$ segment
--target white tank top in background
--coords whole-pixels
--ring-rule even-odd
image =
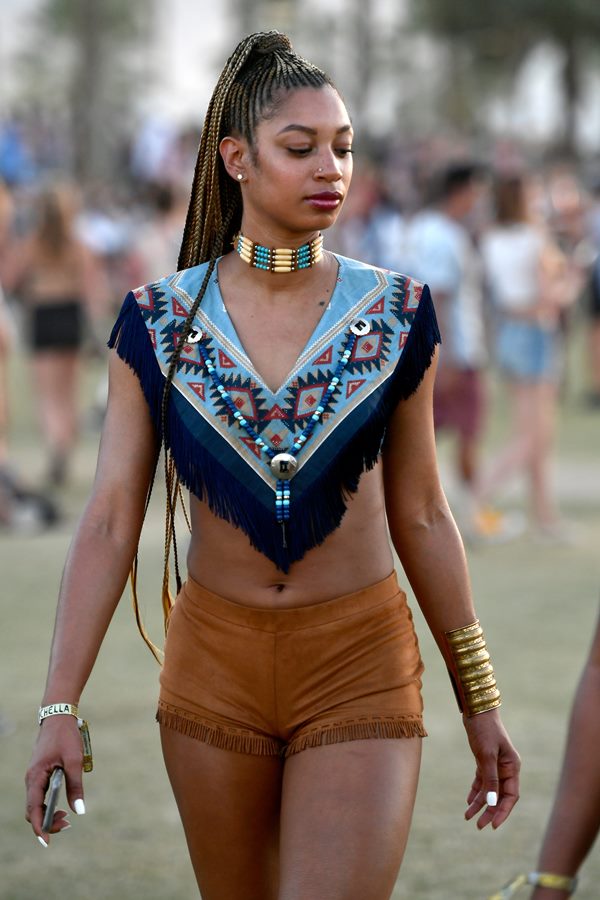
[[[481,240],[481,249],[487,282],[496,305],[505,312],[523,312],[539,303],[540,282],[539,277],[540,260],[544,244],[544,237],[540,230],[526,223],[518,223],[510,225],[492,227]]]

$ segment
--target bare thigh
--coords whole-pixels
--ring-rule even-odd
[[[77,382],[79,367],[78,355],[74,352],[54,353],[41,352],[34,355],[33,362],[34,373],[43,426],[47,433],[47,437],[56,444],[71,443],[75,435],[77,414]]]
[[[192,863],[203,900],[277,900],[279,822],[283,761],[278,757],[254,756],[222,750],[162,726],[161,737],[164,759],[183,825]]]
[[[421,738],[361,740],[308,749],[289,758],[285,763],[282,797],[280,846],[280,900],[390,900],[406,846],[416,793],[421,755]]]

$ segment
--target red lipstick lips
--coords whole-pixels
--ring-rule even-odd
[[[342,199],[342,195],[338,192],[319,192],[319,193],[312,195],[307,198],[309,203],[315,208],[323,210],[328,210],[335,209],[340,203]]]

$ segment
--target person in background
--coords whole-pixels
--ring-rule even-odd
[[[36,532],[41,528],[54,524],[60,516],[55,503],[45,494],[32,488],[19,471],[14,459],[14,451],[11,455],[10,430],[9,367],[11,354],[17,330],[0,282],[0,528],[22,532]],[[0,180],[0,260],[8,244],[14,213],[14,206],[10,190]]]
[[[590,277],[589,294],[589,320],[588,347],[590,378],[590,386],[588,391],[587,402],[591,409],[600,410],[600,250],[592,265]]]
[[[187,195],[175,184],[155,183],[148,186],[147,190],[152,210],[150,221],[136,228],[132,236],[127,262],[128,270],[134,283],[149,283],[162,277],[166,271],[170,271],[176,267],[184,227],[187,208]]]
[[[495,187],[495,222],[482,239],[481,248],[487,280],[497,315],[496,360],[508,384],[513,432],[508,441],[482,475],[478,488],[479,501],[485,502],[519,470],[525,473],[529,484],[532,524],[537,536],[547,539],[566,539],[568,531],[559,514],[552,487],[551,468],[555,438],[559,384],[562,372],[563,336],[560,324],[561,313],[576,300],[580,281],[570,270],[567,261],[542,224],[533,221],[529,210],[526,179],[520,174],[498,177]]]
[[[484,320],[482,266],[469,226],[482,197],[485,186],[481,168],[472,162],[450,164],[434,185],[434,202],[416,214],[407,227],[403,249],[405,258],[404,271],[428,283],[433,295],[442,336],[442,347],[434,392],[434,418],[436,431],[450,431],[456,435],[456,461],[457,483],[454,495],[454,505],[457,522],[466,541],[506,538],[505,523],[497,513],[482,508],[477,499],[477,487],[480,471],[480,447],[486,412],[485,372],[488,360]]]
[[[4,255],[1,276],[6,292],[20,295],[26,307],[28,340],[31,351],[35,393],[38,406],[40,423],[48,457],[47,482],[53,486],[62,485],[66,480],[71,457],[78,436],[78,395],[81,349],[84,339],[88,311],[94,313],[100,306],[103,288],[103,275],[95,257],[77,235],[75,225],[79,197],[73,186],[65,183],[51,185],[40,192],[36,206],[35,224],[31,233],[13,242]]]
[[[600,743],[600,617],[592,643],[574,698],[567,732],[566,745],[559,782],[537,862],[536,871],[516,878],[488,900],[510,900],[521,886],[534,885],[530,900],[568,900],[576,890],[577,875],[600,830],[600,757],[598,750]]]
[[[589,384],[586,400],[588,407],[595,410],[600,410],[600,179],[598,179],[592,189],[592,201],[587,220],[589,239],[593,258],[590,271],[588,297],[589,306],[587,311],[589,323],[587,331],[588,338],[589,378]]]
[[[334,228],[331,239],[337,250],[347,256],[360,259],[372,265],[396,271],[400,269],[401,261],[401,251],[404,240],[404,217],[392,202],[387,198],[383,189],[381,169],[376,168],[373,163],[366,159],[361,161],[353,178],[353,189],[339,225]]]

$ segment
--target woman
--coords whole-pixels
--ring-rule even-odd
[[[577,874],[591,849],[600,830],[600,764],[598,756],[598,746],[600,739],[600,619],[582,672],[572,705],[561,772],[550,817],[547,824],[535,871],[515,878],[488,900],[508,900],[518,894],[519,888],[528,885],[535,886],[529,900],[566,900],[574,894],[577,886]]]
[[[201,893],[205,900],[309,897],[389,898],[404,853],[417,784],[423,730],[420,691],[421,662],[405,595],[397,586],[386,526],[454,677],[477,767],[465,816],[498,827],[517,801],[519,760],[498,718],[499,697],[490,665],[483,685],[471,664],[489,658],[484,646],[457,666],[459,647],[483,646],[473,611],[462,547],[438,481],[430,412],[437,330],[428,292],[409,280],[322,252],[320,232],[335,221],[351,180],[352,125],[340,96],[324,73],[294,54],[285,35],[255,34],[240,43],[223,70],[207,113],[180,259],[180,273],[129,294],[111,337],[110,396],[96,486],[67,562],[39,737],[28,776],[28,819],[43,842],[65,825],[61,811],[47,833],[41,827],[44,792],[53,766],[65,766],[70,804],[82,808],[81,743],[70,706],[80,697],[134,556],[160,440],[167,444],[167,548],[171,542],[180,478],[191,491],[188,578],[171,610],[166,577],[164,595],[169,624],[158,711],[163,751]],[[471,695],[461,673],[467,669],[480,689]]]
[[[32,234],[11,246],[3,272],[3,283],[7,291],[17,291],[23,296],[28,315],[28,335],[32,356],[34,383],[41,427],[48,454],[48,483],[59,486],[66,480],[70,459],[78,436],[78,416],[79,358],[84,336],[86,313],[97,303],[102,287],[98,263],[76,234],[75,223],[77,204],[74,189],[66,184],[55,184],[42,191],[37,201],[35,225]]]
[[[575,301],[578,283],[567,267],[566,261],[543,228],[532,222],[528,206],[527,185],[522,175],[499,177],[496,186],[496,222],[482,240],[482,250],[488,282],[498,312],[497,361],[509,384],[513,423],[511,436],[483,477],[479,489],[481,499],[485,500],[517,471],[525,471],[530,489],[532,522],[537,536],[546,540],[563,540],[569,533],[561,520],[551,486],[551,470],[556,422],[557,397],[562,368],[562,337],[560,329],[560,311]]]

